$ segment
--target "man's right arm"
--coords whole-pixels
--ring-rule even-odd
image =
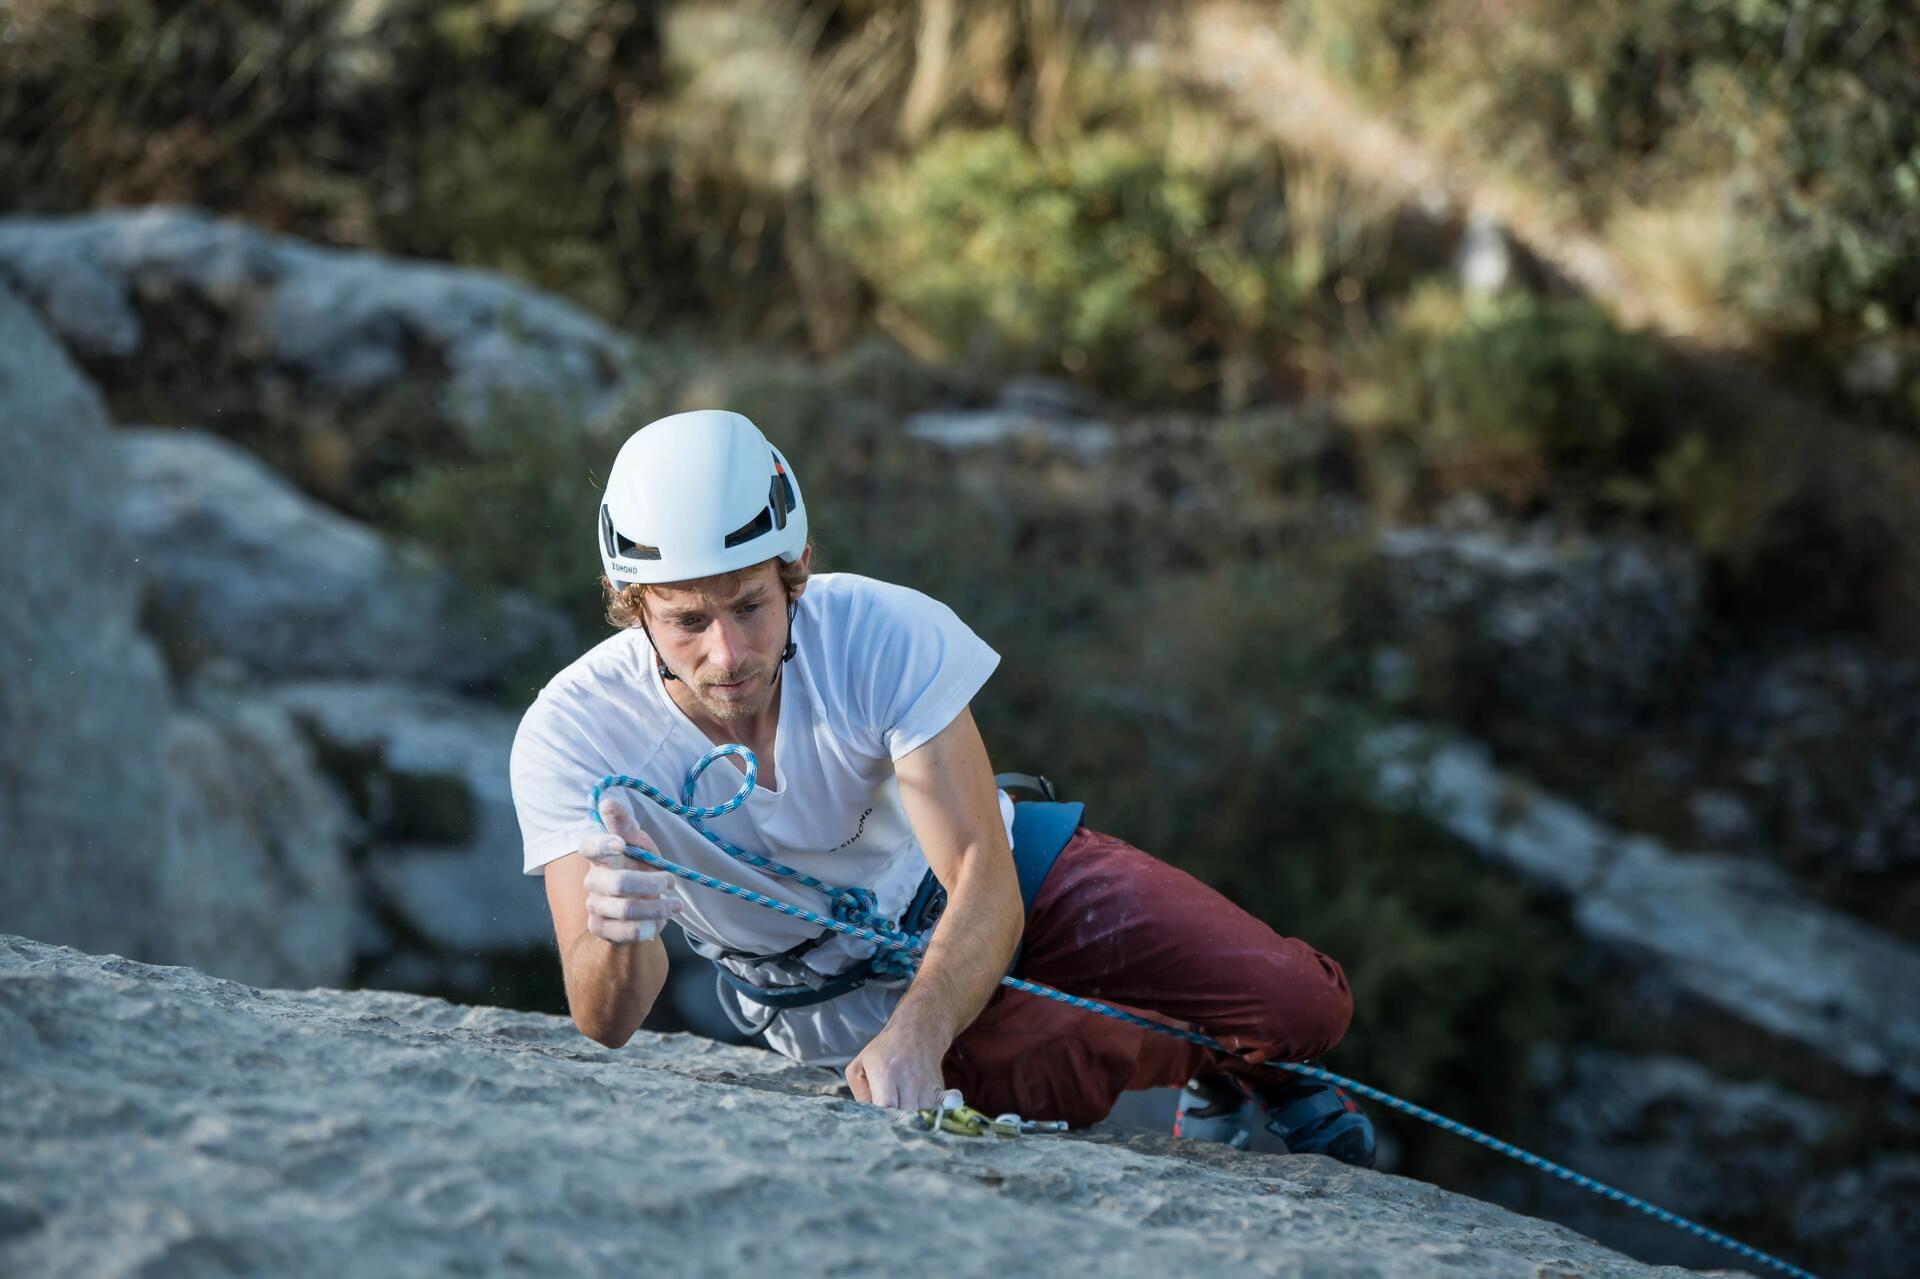
[[[680,910],[669,873],[645,870],[622,850],[625,842],[658,851],[615,801],[603,805],[602,817],[617,834],[587,836],[578,850],[549,863],[544,868],[547,895],[563,969],[564,984],[573,1020],[582,1033],[610,1048],[622,1047],[647,1017],[665,983],[669,960],[659,932]]]

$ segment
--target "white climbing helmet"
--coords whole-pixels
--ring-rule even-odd
[[[747,417],[729,411],[701,410],[671,415],[646,425],[629,438],[616,457],[598,513],[598,539],[605,573],[617,585],[687,581],[742,569],[775,557],[791,563],[799,559],[808,541],[807,513],[790,465]]]

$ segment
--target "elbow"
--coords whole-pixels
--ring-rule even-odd
[[[624,1047],[630,1040],[637,1027],[622,1027],[594,1022],[576,1016],[574,1020],[576,1027],[584,1036],[608,1049],[618,1049]]]
[[[651,1009],[651,1000],[647,1006],[639,1009],[622,1009],[572,1010],[572,1019],[577,1029],[587,1038],[608,1049],[619,1049],[625,1047],[645,1021]]]

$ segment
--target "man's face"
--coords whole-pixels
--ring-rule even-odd
[[[645,600],[649,631],[659,654],[706,716],[721,723],[754,718],[770,706],[788,632],[788,601],[773,562],[743,572],[730,588],[723,577],[650,587]]]

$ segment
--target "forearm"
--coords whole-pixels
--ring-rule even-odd
[[[562,957],[565,986],[572,1018],[583,1034],[611,1048],[623,1046],[646,1019],[664,984],[669,962],[661,940],[613,944],[585,930],[576,935]]]
[[[917,975],[887,1024],[889,1029],[935,1044],[941,1052],[980,1014],[1011,962],[1025,924],[1017,877],[1010,858],[1003,852],[997,858],[980,849],[969,855],[949,892],[949,900]]]

